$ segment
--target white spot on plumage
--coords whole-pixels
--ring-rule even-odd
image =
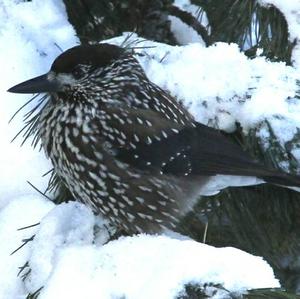
[[[79,129],[77,128],[75,126],[72,130],[74,137],[78,137],[79,135]]]
[[[146,124],[150,127],[152,127],[152,123],[150,121],[146,120],[146,122],[145,120]]]
[[[121,137],[125,140],[127,139],[126,135],[121,131],[120,133]]]
[[[103,158],[102,152],[101,154],[99,151],[94,151],[94,155],[95,155],[97,159],[102,160]]]
[[[142,219],[146,219],[147,217],[147,215],[143,213],[138,212],[137,215],[141,217]]]
[[[128,144],[132,147],[130,148],[136,149],[137,148],[136,145],[131,142]]]
[[[145,186],[139,185],[138,188],[143,191],[148,192],[152,192],[152,188],[150,188]]]
[[[89,142],[89,140],[87,136],[83,135],[82,138],[83,143],[88,144]]]
[[[117,201],[114,197],[110,196],[109,195],[109,199],[112,203],[116,203]],[[114,188],[114,190],[115,190],[115,189]]]
[[[110,208],[108,206],[104,205],[101,207],[106,211],[104,212],[108,212],[106,213],[110,212]]]
[[[121,181],[121,178],[113,173],[109,172],[107,174],[109,178],[110,178],[115,181]]]
[[[114,188],[113,187],[113,191],[116,192],[114,193],[118,195],[126,193],[125,192],[125,190],[124,189]]]
[[[140,204],[144,204],[145,201],[144,198],[137,196],[136,199]]]
[[[108,134],[109,139],[113,141],[115,140],[115,136],[111,134]]]
[[[125,214],[127,215],[129,219],[128,219],[130,222],[134,220],[135,220],[136,217],[132,214],[128,212]]]
[[[163,130],[161,131],[164,138],[167,138],[168,137],[167,133]]]
[[[162,197],[168,200],[169,198],[170,197],[163,192],[158,190],[157,193]]]
[[[145,124],[144,123],[142,119],[138,117],[136,118],[138,123],[141,125]]]
[[[100,171],[99,173],[101,178],[106,179],[107,177],[107,176],[106,172]]]
[[[152,142],[152,140],[148,135],[146,140],[147,144],[151,144]]]
[[[127,206],[122,202],[119,200],[117,203],[120,208],[123,209]]]
[[[121,195],[121,197],[128,205],[133,206],[134,204],[135,203],[131,200],[125,195]]]
[[[82,126],[82,130],[84,134],[85,133],[90,134],[91,133],[91,129],[87,123],[88,122],[84,122]]]
[[[118,137],[117,136],[117,141],[118,141],[120,145],[125,145],[125,141],[122,139]]]
[[[157,209],[157,207],[153,205],[150,204],[149,206],[149,204],[146,206],[152,210],[156,211]]]

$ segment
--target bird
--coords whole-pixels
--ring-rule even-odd
[[[276,169],[268,168],[255,160],[237,144],[228,139],[223,133],[218,130],[199,123],[177,99],[149,80],[135,55],[134,49],[119,46],[107,43],[100,43],[91,45],[78,45],[63,52],[56,58],[47,73],[16,85],[7,91],[14,93],[46,93],[46,102],[36,117],[36,136],[47,156],[52,162],[55,172],[74,197],[102,215],[113,225],[129,234],[142,233],[159,233],[165,230],[175,230],[181,218],[188,213],[213,179],[218,175],[230,175],[246,177],[257,177],[266,182],[285,186],[300,187],[300,176],[289,174]]]

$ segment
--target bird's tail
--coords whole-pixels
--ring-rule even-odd
[[[189,141],[193,146],[192,154],[194,163],[194,172],[200,172],[197,174],[212,175],[219,174],[245,176],[254,176],[260,178],[269,183],[291,187],[300,187],[300,176],[286,173],[280,170],[269,168],[266,166],[253,160],[249,154],[242,150],[242,148],[232,142],[226,137],[218,131],[197,123],[197,127],[190,136],[192,136]]]
[[[261,178],[265,181],[269,183],[279,185],[291,187],[300,187],[300,177],[299,175],[295,175],[284,173],[277,171],[273,171],[269,174],[271,175],[262,176]]]

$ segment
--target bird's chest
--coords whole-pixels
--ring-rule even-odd
[[[44,110],[40,119],[39,134],[44,150],[52,161],[55,171],[75,197],[93,208],[94,212],[100,212],[116,224],[121,224],[126,229],[134,231],[144,231],[147,226],[147,231],[156,231],[159,226],[168,223],[173,227],[178,217],[173,216],[181,213],[177,203],[177,198],[182,198],[186,187],[177,187],[177,180],[171,176],[165,176],[161,170],[168,161],[174,161],[176,154],[175,148],[170,155],[164,149],[156,149],[157,145],[168,140],[169,136],[180,132],[175,128],[165,129],[162,122],[155,122],[155,119],[139,114],[134,110],[130,113],[123,110],[102,110],[93,115],[93,110],[74,110],[56,105]],[[153,227],[152,221],[157,218],[156,226]]]
[[[91,112],[73,111],[62,109],[56,107],[43,112],[40,123],[40,135],[43,147],[47,155],[52,161],[55,171],[74,195],[97,210],[95,199],[104,198],[108,197],[112,190],[119,190],[122,183],[120,178],[125,170],[125,166],[115,161],[114,153],[104,133],[105,130],[101,127],[101,121],[95,119]]]
[[[95,160],[95,152],[93,152],[93,143],[92,139],[95,140],[95,133],[93,130],[90,118],[79,110],[65,109],[62,107],[57,106],[55,107],[51,107],[42,112],[39,127],[39,133],[43,147],[47,156],[51,159],[56,172],[65,182],[70,187],[76,185],[83,179],[83,174],[96,167],[98,163]]]

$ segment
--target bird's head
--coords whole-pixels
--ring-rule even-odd
[[[138,67],[141,70],[138,63],[128,50],[111,44],[100,44],[96,45],[84,45],[76,46],[64,52],[56,58],[51,67],[49,72],[45,74],[23,82],[7,90],[13,93],[45,93],[60,94],[61,97],[67,99],[86,98],[87,93],[92,96],[99,95],[107,89],[112,90],[113,86],[120,88],[120,79],[126,78],[130,81],[130,77],[134,78],[133,74],[134,67]]]

